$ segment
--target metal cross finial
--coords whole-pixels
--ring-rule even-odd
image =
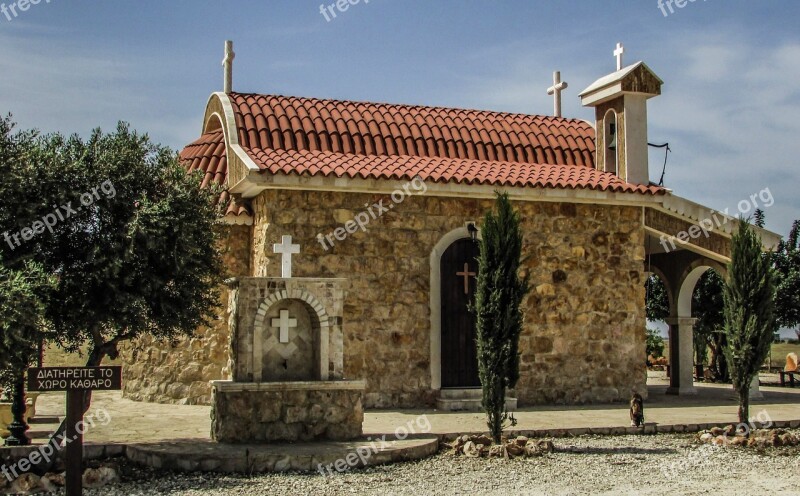
[[[282,238],[282,243],[273,245],[274,253],[282,255],[282,276],[280,277],[287,279],[292,277],[292,255],[300,253],[300,246],[296,244],[292,244],[292,236],[288,235],[284,235]]]
[[[617,67],[617,71],[621,70],[623,66],[623,55],[625,51],[624,47],[621,43],[617,43],[615,51],[613,53],[616,58]]]
[[[561,79],[560,71],[553,72],[553,85],[547,91],[548,95],[554,95],[554,117],[562,117],[562,105],[561,92],[566,89],[567,89],[568,85],[566,82],[562,82]]]

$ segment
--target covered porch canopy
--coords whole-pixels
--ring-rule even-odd
[[[645,270],[651,274],[656,274],[663,282],[667,291],[669,302],[670,316],[666,321],[669,327],[670,383],[667,394],[688,395],[698,394],[693,384],[694,366],[693,327],[696,319],[692,318],[692,295],[696,284],[705,271],[712,268],[725,278],[730,259],[732,234],[738,229],[739,222],[736,218],[673,195],[665,195],[658,204],[645,207]],[[780,239],[779,235],[755,226],[760,237],[765,251],[776,249]],[[750,204],[752,211],[741,211],[742,216],[751,217],[757,207],[754,201]]]

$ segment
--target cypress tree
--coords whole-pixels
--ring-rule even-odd
[[[506,391],[515,387],[519,377],[519,359],[518,344],[523,322],[521,303],[529,288],[527,276],[523,279],[518,274],[521,262],[522,238],[519,215],[513,210],[507,194],[498,192],[494,210],[486,213],[483,223],[478,264],[477,285],[475,304],[477,327],[477,348],[479,375],[483,390],[482,405],[487,415],[487,423],[494,441],[500,443],[503,429],[509,420],[514,424],[516,420],[505,410],[505,399]]]
[[[728,265],[728,276],[724,289],[724,329],[728,344],[725,351],[730,370],[731,379],[739,400],[738,420],[743,423],[749,422],[749,393],[750,385],[768,354],[773,334],[777,330],[775,310],[775,275],[772,266],[771,253],[762,254],[762,244],[759,236],[746,220],[740,219],[738,231],[732,236],[731,261]]]

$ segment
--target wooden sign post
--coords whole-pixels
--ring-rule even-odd
[[[65,435],[66,461],[66,496],[78,496],[82,494],[83,438],[85,427],[83,422],[84,406],[84,396],[87,391],[94,390],[121,390],[121,366],[108,366],[106,367],[56,367],[28,368],[28,391],[48,392],[61,391],[66,391],[66,431]]]

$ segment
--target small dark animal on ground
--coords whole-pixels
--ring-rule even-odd
[[[630,412],[631,426],[635,427],[639,427],[644,425],[644,410],[643,399],[641,395],[635,392],[630,402]]]

